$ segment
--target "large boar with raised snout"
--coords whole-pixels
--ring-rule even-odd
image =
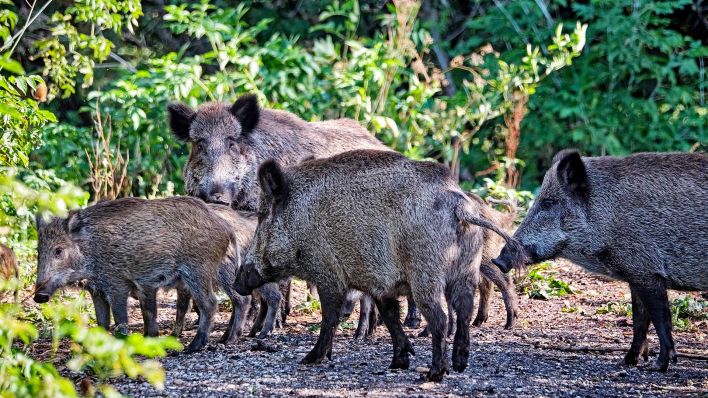
[[[269,161],[260,166],[258,177],[263,192],[260,200],[259,221],[255,236],[236,279],[237,292],[245,294],[264,283],[292,275],[314,282],[318,288],[323,317],[318,342],[301,363],[318,363],[331,355],[333,339],[347,291],[355,288],[372,296],[391,335],[394,347],[391,368],[407,369],[413,348],[401,325],[398,301],[398,295],[411,293],[430,326],[433,344],[433,362],[428,375],[428,379],[439,381],[448,370],[446,346],[446,317],[442,307],[443,296],[448,297],[459,315],[453,350],[453,370],[462,371],[466,368],[469,355],[469,329],[475,287],[478,277],[483,235],[480,225],[492,229],[509,238],[505,233],[481,217],[479,207],[462,192],[445,166],[431,162],[412,161],[397,153],[381,151],[351,151],[328,158],[306,161],[283,172],[277,162]]]
[[[90,287],[99,325],[108,327],[112,310],[117,333],[127,334],[128,315],[127,302],[129,295],[135,295],[140,300],[146,335],[156,335],[158,331],[154,323],[157,306],[155,298],[158,289],[182,284],[194,300],[199,310],[199,330],[187,350],[196,351],[206,346],[217,303],[212,285],[218,278],[219,267],[229,254],[229,250],[238,245],[227,224],[201,200],[189,197],[174,197],[157,200],[128,198],[102,202],[78,211],[72,211],[66,219],[55,218],[47,222],[41,217],[37,217],[38,237],[38,267],[34,301],[41,303],[47,302],[56,290],[70,283],[85,280]]]
[[[640,356],[648,359],[647,333],[650,323],[654,323],[660,342],[660,352],[654,367],[664,372],[676,357],[671,331],[671,315],[666,289],[708,291],[708,217],[708,155],[696,153],[642,153],[624,157],[581,157],[577,151],[565,150],[556,155],[553,166],[547,171],[538,197],[514,236],[523,246],[531,263],[556,258],[565,258],[592,272],[606,275],[629,283],[632,298],[633,342],[623,361],[627,364],[636,364]],[[505,247],[494,261],[504,272],[510,270],[509,251]]]

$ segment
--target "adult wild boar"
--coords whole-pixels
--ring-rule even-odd
[[[184,170],[185,191],[188,195],[200,197],[208,202],[228,204],[237,209],[257,211],[260,191],[256,177],[258,166],[266,160],[274,159],[284,166],[296,164],[304,159],[325,157],[355,149],[368,149],[389,150],[355,120],[345,119],[316,122],[307,122],[286,111],[259,108],[256,95],[243,95],[232,105],[221,103],[206,103],[195,110],[184,104],[174,103],[168,106],[169,124],[174,135],[181,141],[190,143],[190,154]]]
[[[453,350],[453,370],[464,371],[469,355],[469,330],[475,286],[478,276],[483,234],[478,225],[491,228],[508,237],[494,225],[479,217],[479,207],[461,191],[445,166],[431,162],[412,161],[397,153],[365,150],[348,152],[328,158],[306,161],[283,172],[277,162],[269,161],[260,166],[258,177],[263,192],[260,201],[259,222],[254,239],[247,252],[244,264],[236,278],[237,291],[243,295],[264,283],[292,275],[314,282],[318,288],[323,316],[318,342],[301,363],[318,363],[331,355],[333,339],[347,291],[355,288],[372,296],[391,335],[394,347],[391,368],[407,369],[413,348],[401,325],[397,297],[410,292],[430,325],[433,344],[433,362],[427,378],[439,381],[448,370],[446,347],[446,318],[441,303],[443,295],[451,298],[453,306],[459,315]]]
[[[155,296],[158,289],[183,284],[195,301],[200,313],[199,330],[186,351],[195,351],[203,348],[207,341],[217,304],[212,285],[232,243],[237,243],[227,225],[200,200],[188,197],[174,197],[158,200],[128,198],[102,202],[78,211],[72,211],[66,219],[56,218],[46,222],[38,216],[38,268],[34,300],[40,303],[47,302],[54,292],[67,284],[86,279],[91,289],[98,322],[104,328],[110,323],[109,308],[112,312],[118,333],[127,334],[128,315],[127,300],[130,294],[135,294],[140,301],[147,335],[156,334],[157,326],[151,324],[157,310]]]
[[[648,360],[647,332],[650,322],[654,324],[660,343],[660,353],[653,368],[666,371],[670,361],[676,361],[667,289],[708,291],[708,258],[706,254],[708,243],[708,155],[695,153],[642,153],[624,157],[581,157],[576,150],[565,150],[556,155],[553,166],[546,173],[538,198],[514,235],[522,245],[532,263],[554,258],[565,258],[592,272],[603,274],[629,283],[632,299],[633,341],[623,363],[635,365],[641,355]],[[510,270],[509,251],[505,248],[495,262],[504,272]]]

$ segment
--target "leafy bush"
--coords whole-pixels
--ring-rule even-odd
[[[708,301],[694,298],[690,296],[685,296],[671,300],[671,306],[672,324],[676,329],[683,330],[690,330],[697,322],[697,326],[703,324],[708,325]]]
[[[516,283],[523,292],[533,299],[548,300],[554,297],[560,297],[575,293],[568,283],[559,279],[555,278],[555,271],[552,270],[552,263],[548,262],[544,262],[529,267],[525,273],[518,276]]]

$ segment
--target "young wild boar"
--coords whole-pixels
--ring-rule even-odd
[[[481,326],[488,318],[490,301],[493,290],[492,283],[499,288],[505,305],[506,313],[506,320],[505,329],[511,329],[518,316],[517,303],[517,296],[512,278],[509,274],[504,274],[492,261],[501,251],[505,243],[502,237],[490,230],[485,229],[480,268],[481,277],[478,286],[480,293],[480,300],[477,314],[473,322],[473,326]],[[478,204],[482,217],[506,231],[511,230],[516,216],[515,207],[508,213],[498,211],[485,202],[481,197],[468,192],[467,196]],[[454,310],[448,303],[448,336],[455,334],[455,323]],[[421,332],[420,337],[427,337],[429,333],[427,327]]]
[[[433,343],[433,362],[427,378],[439,381],[448,370],[445,335],[447,322],[441,303],[443,295],[449,296],[459,316],[453,351],[453,370],[464,371],[469,355],[469,330],[474,292],[481,258],[482,232],[476,225],[492,228],[506,235],[492,224],[480,218],[478,205],[465,196],[444,166],[431,162],[412,161],[397,153],[380,151],[351,151],[328,158],[306,161],[283,172],[277,162],[269,161],[260,166],[258,176],[262,190],[256,234],[236,279],[237,292],[245,294],[264,283],[292,275],[314,282],[318,286],[323,318],[318,342],[301,363],[318,363],[331,356],[332,344],[344,299],[349,289],[360,290],[372,296],[391,335],[394,347],[391,368],[407,369],[413,348],[400,323],[398,296],[410,292],[430,325]]]
[[[132,293],[140,299],[147,335],[156,335],[157,327],[152,324],[157,308],[155,297],[159,288],[175,286],[179,282],[183,283],[197,305],[200,315],[198,332],[186,351],[195,351],[203,348],[207,341],[217,303],[212,286],[219,268],[234,238],[226,224],[200,200],[188,197],[176,197],[158,200],[128,198],[102,202],[81,210],[71,212],[67,219],[55,218],[47,222],[38,216],[38,268],[34,300],[40,303],[47,302],[55,291],[69,283],[85,279],[91,287],[92,295],[99,325],[106,327],[110,322],[109,307],[113,314],[117,333],[127,334],[127,298]]]
[[[16,257],[14,252],[8,247],[4,245],[0,244],[0,277],[4,280],[8,280],[12,278],[19,278],[19,271]],[[4,292],[0,290],[0,300],[4,299]],[[14,294],[16,300],[19,292],[15,289]]]
[[[217,279],[213,281],[212,286],[223,290],[232,302],[232,312],[228,327],[221,340],[226,344],[232,344],[241,335],[244,324],[247,318],[246,313],[252,297],[238,295],[233,288],[233,283],[237,271],[241,264],[244,250],[251,243],[257,222],[255,213],[236,211],[225,205],[213,204],[208,204],[209,209],[225,221],[235,240],[230,247],[227,257],[220,265],[217,275]],[[280,302],[282,298],[279,283],[269,283],[254,291],[253,298],[261,302],[256,320],[249,334],[251,338],[259,332],[259,338],[263,338],[272,332],[276,320]],[[189,310],[191,296],[183,284],[179,283],[178,288],[176,319],[173,335],[179,336],[184,326],[185,317]],[[289,283],[289,278],[282,282]]]
[[[647,333],[650,322],[654,324],[660,343],[660,353],[653,368],[666,372],[670,361],[677,361],[671,330],[671,316],[666,289],[708,291],[708,259],[707,255],[708,233],[708,155],[695,153],[642,153],[624,157],[581,157],[577,151],[565,150],[556,155],[553,166],[547,171],[538,198],[514,235],[523,246],[531,263],[556,258],[565,258],[592,272],[603,274],[629,283],[632,299],[633,341],[623,363],[634,365],[640,356],[648,359]],[[494,261],[504,272],[510,270],[509,250],[505,247]]]

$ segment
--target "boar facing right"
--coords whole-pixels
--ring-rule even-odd
[[[565,150],[556,155],[553,166],[547,171],[538,197],[514,236],[523,246],[532,263],[559,257],[568,259],[592,272],[604,274],[629,283],[632,300],[633,338],[631,346],[624,359],[624,364],[635,365],[641,356],[648,360],[647,332],[650,322],[654,324],[660,343],[660,353],[653,368],[666,372],[670,361],[676,362],[667,289],[708,291],[708,217],[708,155],[695,153],[642,153],[624,157],[581,157],[577,151]],[[506,246],[494,261],[504,272],[511,269]]]

